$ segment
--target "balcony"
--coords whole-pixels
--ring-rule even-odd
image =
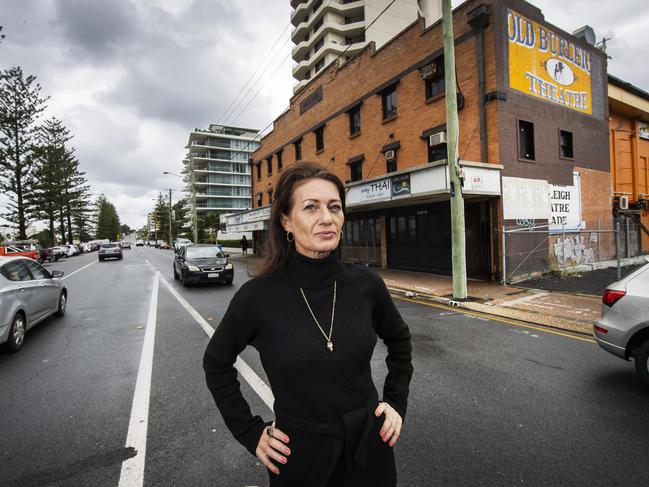
[[[291,23],[295,26],[304,21],[308,20],[308,13],[310,9],[309,1],[302,3],[295,7],[291,15]]]

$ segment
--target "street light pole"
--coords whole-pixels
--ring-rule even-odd
[[[174,191],[170,188],[168,188],[169,196],[169,244],[171,247],[173,239],[172,230],[172,191]]]
[[[196,198],[195,179],[195,175],[193,159],[190,159],[190,168],[192,180],[192,184],[191,188],[192,194],[192,200],[193,222],[193,231],[194,243],[198,243],[198,226],[197,213]]]

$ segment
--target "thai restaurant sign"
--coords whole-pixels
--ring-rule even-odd
[[[591,93],[591,53],[564,36],[553,31],[509,9],[507,16],[508,27],[509,69],[510,87],[525,94],[551,102],[579,112],[592,114]]]

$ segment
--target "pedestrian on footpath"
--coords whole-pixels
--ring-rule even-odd
[[[249,246],[248,243],[248,241],[245,235],[244,234],[242,238],[240,241],[240,246],[242,250],[242,254],[245,255],[247,255],[247,251]]]
[[[410,331],[395,306],[384,283],[378,274],[361,267],[348,268],[338,259],[337,248],[343,234],[345,193],[343,184],[335,175],[319,164],[304,162],[287,167],[277,181],[271,211],[270,232],[263,262],[254,278],[244,284],[234,296],[207,348],[203,363],[208,386],[227,426],[238,441],[268,468],[271,487],[328,487],[355,486],[392,487],[396,485],[396,469],[393,448],[401,433],[412,373]],[[254,416],[241,392],[234,363],[248,344],[257,349],[274,395],[274,421],[264,422],[260,416]],[[370,360],[378,337],[387,345],[387,372],[381,401],[372,379]]]

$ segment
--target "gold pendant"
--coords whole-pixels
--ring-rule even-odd
[[[328,342],[327,340],[327,347],[330,352],[333,352],[334,348],[333,347],[333,342],[329,340]]]

